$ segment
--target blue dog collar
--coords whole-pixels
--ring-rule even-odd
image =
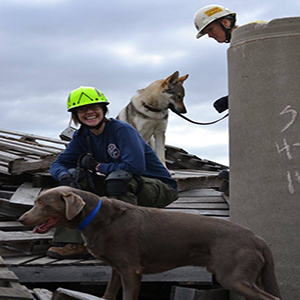
[[[89,215],[79,224],[78,229],[78,230],[82,231],[83,230],[88,226],[95,216],[99,210],[101,206],[102,202],[102,199],[99,199],[99,201],[97,205]]]

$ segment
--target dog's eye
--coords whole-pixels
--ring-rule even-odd
[[[36,204],[39,205],[43,205],[44,203],[40,200],[36,200]]]

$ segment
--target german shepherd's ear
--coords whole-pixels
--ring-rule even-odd
[[[86,203],[83,200],[80,196],[71,192],[67,194],[62,194],[62,198],[64,199],[66,205],[65,214],[67,220],[71,220],[81,212]]]
[[[178,83],[179,72],[177,71],[175,72],[164,80],[162,84],[162,87],[165,87],[167,84],[169,87],[173,86]]]
[[[178,78],[179,82],[181,82],[182,85],[183,83],[189,76],[189,74],[187,74]]]

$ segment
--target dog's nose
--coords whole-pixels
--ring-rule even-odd
[[[188,112],[187,111],[185,107],[186,106],[181,106],[183,107],[178,107],[177,111],[180,113],[184,114]]]
[[[23,224],[25,222],[26,218],[22,216],[18,219],[19,222]]]

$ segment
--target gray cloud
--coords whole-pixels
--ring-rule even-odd
[[[194,0],[183,3],[178,0],[155,1],[151,0],[140,1],[134,0],[121,1],[73,0],[1,0],[0,5],[0,34],[1,44],[0,51],[1,63],[0,88],[1,116],[0,127],[23,132],[55,137],[68,125],[69,115],[66,111],[66,99],[70,91],[81,85],[95,86],[102,90],[110,101],[110,116],[114,117],[127,103],[137,90],[145,87],[156,79],[164,78],[177,70],[183,75],[188,73],[191,77],[185,82],[188,117],[203,122],[211,121],[220,117],[212,106],[214,100],[227,94],[227,70],[226,53],[228,45],[219,44],[205,37],[200,40],[195,39],[196,31],[193,24],[193,15],[204,4]],[[228,124],[227,120],[203,129],[188,123],[171,113],[166,137],[169,144],[183,148],[203,158],[228,164]],[[227,1],[225,5],[238,13],[238,25],[261,19],[268,21],[275,18],[293,16],[299,9],[299,4],[288,0],[283,5],[279,2],[268,0],[263,2],[253,1],[247,5],[240,1]],[[181,138],[188,131],[189,140]]]

